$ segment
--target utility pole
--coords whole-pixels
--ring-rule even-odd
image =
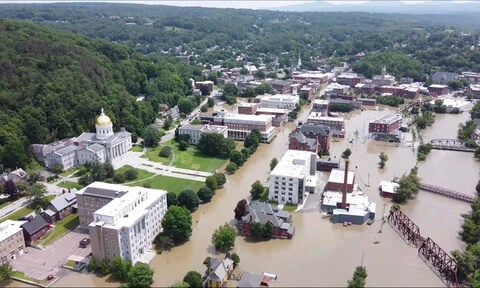
[[[381,226],[379,232],[377,233],[382,233],[383,225],[385,221],[385,208],[386,204],[385,202],[383,208],[382,213]]]

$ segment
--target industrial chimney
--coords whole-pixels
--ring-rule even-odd
[[[345,162],[344,182],[344,184],[342,196],[342,200],[341,207],[342,209],[346,209],[347,207],[346,199],[347,197],[348,177],[348,158]]]

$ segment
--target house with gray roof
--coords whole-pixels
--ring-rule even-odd
[[[48,231],[49,227],[49,223],[46,222],[42,216],[38,215],[37,216],[33,218],[28,220],[29,221],[21,225],[24,235],[26,245],[30,245],[35,241],[39,239]]]
[[[307,138],[317,139],[318,151],[322,151],[323,154],[329,151],[330,143],[330,128],[325,125],[313,123],[305,123],[298,126],[298,130],[302,132]]]
[[[272,206],[270,204],[262,202],[251,202],[247,208],[248,215],[244,216],[238,225],[239,229],[243,235],[251,235],[251,223],[259,223],[263,225],[268,223],[273,226],[273,231],[272,238],[291,239],[295,231],[294,227],[291,223],[291,215],[287,212]]]
[[[225,259],[213,258],[209,258],[207,270],[205,274],[206,282],[206,287],[226,287],[227,282],[230,278],[233,271],[233,260],[227,257]]]
[[[47,222],[52,223],[59,221],[63,219],[69,215],[76,212],[77,208],[76,189],[73,189],[68,191],[68,192],[56,197],[51,201],[47,207],[47,209],[42,212],[42,215]]]
[[[432,81],[435,85],[436,84],[448,85],[449,82],[458,79],[460,75],[456,73],[440,71],[439,72],[435,72],[431,77],[432,77]]]
[[[16,183],[20,181],[24,181],[27,180],[28,175],[22,168],[18,168],[18,169],[12,171],[8,173],[4,173],[0,175],[0,184],[2,184],[10,180]]]
[[[241,275],[241,276],[240,280],[237,285],[237,288],[239,288],[268,287],[268,284],[270,280],[270,278],[265,276],[262,274],[253,273],[246,271]]]
[[[299,129],[295,129],[297,130],[292,131],[289,136],[289,148],[287,149],[293,150],[310,151],[316,154],[318,153],[318,140],[315,138],[307,138]]]

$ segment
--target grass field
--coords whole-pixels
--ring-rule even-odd
[[[79,167],[74,167],[72,168],[71,168],[61,173],[60,175],[66,177],[74,173],[78,170],[79,170]]]
[[[2,222],[8,219],[13,220],[18,220],[18,218],[23,217],[27,215],[32,212],[34,210],[27,207],[24,207],[0,219],[0,222]],[[47,197],[48,201],[50,201],[54,199],[56,197],[53,195],[48,195]]]
[[[137,152],[141,152],[143,151],[143,147],[136,145],[135,145],[128,151]]]
[[[83,188],[83,186],[75,182],[65,181],[63,181],[57,184],[57,186],[64,188],[70,189],[77,188],[75,189],[79,190]]]
[[[36,283],[40,282],[39,281],[39,280],[25,276],[24,273],[25,272],[17,271],[13,271],[12,274],[13,277],[21,278],[22,279]]]
[[[147,150],[145,154],[140,157],[145,158],[151,161],[161,163],[164,165],[169,165],[171,161],[172,157],[173,156],[171,156],[167,158],[159,156],[159,153],[162,147],[163,146],[156,146],[158,147],[150,148],[152,147],[147,148]]]
[[[127,170],[133,169],[137,171],[138,173],[138,175],[136,179],[129,181],[131,180],[125,180],[125,182],[127,182],[140,181],[145,179],[154,175],[154,174],[145,170],[135,168],[129,165],[125,165],[116,170],[116,173],[124,174]]]
[[[68,232],[76,228],[79,224],[79,218],[78,214],[72,214],[59,221],[54,223],[54,228],[44,235],[38,240],[34,243],[37,245],[47,246]]]
[[[192,190],[196,192],[202,187],[206,184],[203,182],[196,181],[166,176],[161,176],[159,175],[147,180],[133,184],[133,185],[138,186],[142,186],[146,184],[148,187],[156,189],[161,189],[178,194],[182,191],[187,189]]]
[[[166,145],[172,147],[172,150],[175,155],[175,159],[172,165],[178,168],[190,169],[194,170],[210,172],[214,172],[227,162],[227,159],[223,159],[206,156],[198,152],[194,146],[190,146],[186,151],[180,151],[178,148],[178,144],[172,140],[164,143]],[[141,158],[146,158],[152,161],[161,163],[164,165],[168,165],[172,158],[172,156],[165,158],[158,155],[160,151],[162,146],[158,146],[154,148],[147,148],[147,152]]]
[[[298,205],[294,204],[285,204],[282,210],[289,212],[293,212],[297,209]]]

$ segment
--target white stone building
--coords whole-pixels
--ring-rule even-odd
[[[266,94],[264,95],[260,95],[256,97],[256,101],[259,101],[261,109],[262,108],[273,108],[286,109],[290,111],[294,110],[296,108],[296,104],[299,103],[299,95],[281,94],[272,95]]]
[[[270,174],[269,191],[268,199],[272,201],[276,201],[280,204],[284,204],[288,203],[295,204],[301,204],[304,202],[306,193],[314,193],[316,189],[317,183],[316,169],[317,155],[309,151],[287,150],[282,158]]]
[[[118,132],[113,132],[113,125],[109,117],[105,115],[103,109],[96,121],[96,133],[90,133],[86,132],[77,137],[66,141],[62,141],[63,145],[59,145],[55,143],[43,145],[44,144],[34,144],[33,148],[36,153],[36,157],[40,161],[44,160],[47,167],[51,167],[57,164],[61,164],[64,170],[97,160],[103,163],[107,161],[111,161],[125,154],[132,146],[131,134],[123,128]]]
[[[209,133],[217,133],[222,134],[225,138],[228,137],[228,128],[227,126],[215,125],[206,124],[202,125],[195,125],[187,124],[179,127],[178,130],[179,134],[186,134],[190,135],[190,143],[193,144],[198,144],[202,134]]]
[[[97,262],[106,259],[110,263],[116,256],[120,256],[124,260],[131,260],[133,264],[140,262],[148,263],[156,254],[152,249],[152,243],[157,235],[162,232],[161,222],[167,210],[166,191],[141,187],[134,187],[96,182],[94,187],[98,190],[105,190],[107,194],[113,191],[123,191],[124,194],[114,199],[93,213],[93,221],[89,225],[89,229],[92,248],[92,255]]]

